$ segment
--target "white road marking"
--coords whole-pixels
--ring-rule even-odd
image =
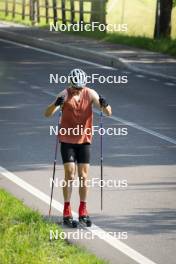
[[[43,93],[50,95],[54,97],[56,97],[58,95],[54,93],[46,90],[44,90]]]
[[[176,84],[174,83],[167,82],[163,84],[170,86],[175,86]]]
[[[172,79],[170,80],[175,81],[176,79],[176,77],[174,76],[170,76],[166,74],[158,73],[160,72],[155,72],[151,70],[143,69],[137,66],[137,67],[133,65],[135,64],[130,64],[129,61],[121,57],[119,57],[119,61],[120,61],[124,64],[125,64],[128,69],[134,71],[132,72],[137,72],[142,73],[146,75],[146,74],[151,76],[152,75],[157,77],[157,78],[159,77],[167,79]]]
[[[42,87],[34,85],[30,85],[30,88],[33,89],[42,89]]]
[[[101,228],[93,224],[92,227],[86,228],[88,230],[98,237],[99,238],[103,240],[110,245],[123,253],[140,264],[156,264],[156,263],[147,258],[121,241],[114,237],[109,234]],[[4,176],[11,181],[42,201],[49,205],[50,203],[50,197],[41,191],[25,181],[20,178],[13,173],[0,166],[0,174]],[[63,211],[63,205],[55,200],[53,199],[52,203],[52,207],[62,213]],[[78,214],[72,211],[72,212],[74,218],[78,218]]]
[[[144,78],[145,76],[144,75],[136,74],[135,76],[139,78]]]
[[[11,76],[7,77],[8,80],[15,80],[15,77]]]
[[[18,46],[30,49],[44,53],[52,55],[63,58],[70,60],[70,59],[76,61],[83,63],[84,63],[96,66],[96,67],[100,67],[104,69],[112,70],[116,70],[116,68],[112,67],[106,66],[96,63],[81,59],[76,58],[69,56],[63,55],[59,53],[54,52],[39,48],[34,47],[29,45],[22,44],[14,41],[6,40],[0,38],[0,41],[7,43],[13,44]]]
[[[158,79],[154,78],[149,78],[149,80],[157,82],[158,81],[160,81]]]
[[[128,121],[119,117],[113,116],[109,117],[109,118],[122,123],[139,130],[147,133],[153,136],[157,137],[175,145],[176,145],[176,140],[159,133],[152,130],[151,130],[139,125],[136,123]],[[95,109],[94,108],[94,113],[95,111],[98,115],[99,113],[99,111]]]
[[[168,105],[168,107],[176,107],[176,104],[170,104],[172,105]]]
[[[19,81],[18,82],[18,83],[23,84],[27,84],[27,82],[22,80],[21,80]]]
[[[127,71],[121,71],[125,74],[131,74],[133,72]]]
[[[0,42],[1,41],[8,43],[15,44],[15,45],[27,48],[38,51],[48,54],[60,57],[67,59],[69,59],[80,62],[85,63],[99,67],[105,69],[109,69],[113,70],[116,68],[111,67],[107,67],[100,64],[98,64],[88,61],[72,57],[59,54],[55,52],[51,52],[43,49],[37,48],[31,46],[27,46],[13,41],[5,40],[4,40],[0,38]],[[123,119],[115,116],[111,116],[110,118],[114,120],[125,124],[129,126],[139,130],[147,133],[151,135],[155,136],[168,142],[176,145],[176,140],[161,134],[152,130],[146,128],[137,124]],[[53,93],[48,91],[43,91],[43,92],[52,96],[56,96],[57,95]],[[95,113],[100,113],[96,110],[94,110]]]

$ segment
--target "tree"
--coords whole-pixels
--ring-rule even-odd
[[[175,4],[176,6],[176,0],[157,0],[156,15],[154,35],[154,38],[170,38],[171,30],[171,19],[172,9]]]
[[[103,24],[106,24],[106,4],[107,0],[94,0],[93,2],[92,0],[91,13],[91,21],[94,22],[99,22]]]

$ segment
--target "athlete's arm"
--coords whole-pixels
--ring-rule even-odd
[[[64,101],[64,98],[66,94],[64,89],[63,91],[58,94],[54,102],[53,102],[49,105],[48,106],[45,111],[44,113],[45,117],[49,117],[53,116],[56,111],[60,108],[60,105],[63,105]]]
[[[101,103],[100,98],[100,97],[96,91],[92,89],[89,89],[89,93],[93,103],[98,109],[102,109],[103,113],[104,113],[108,116],[111,116],[112,114],[111,106],[105,102],[105,104],[103,105],[99,103]],[[105,100],[104,97],[103,99]]]

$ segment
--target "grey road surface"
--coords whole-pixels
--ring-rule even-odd
[[[65,84],[49,84],[49,73],[67,75],[72,68],[81,68],[89,74],[95,73],[106,76],[111,75],[128,75],[128,84],[101,84],[96,82],[90,86],[106,97],[113,110],[113,118],[104,117],[103,122],[104,127],[127,128],[128,136],[111,136],[105,135],[103,139],[104,169],[104,178],[127,182],[127,188],[104,187],[104,208],[102,213],[100,209],[100,189],[97,185],[89,191],[88,207],[94,223],[106,231],[120,233],[127,232],[128,238],[121,241],[147,258],[157,264],[174,264],[176,256],[175,250],[176,246],[176,197],[175,193],[176,187],[176,82],[165,79],[138,74],[129,71],[103,69],[96,66],[58,57],[5,42],[0,40],[0,165],[17,176],[48,195],[50,194],[49,180],[52,175],[52,166],[54,154],[55,136],[49,136],[49,126],[57,124],[58,113],[52,119],[46,119],[43,115],[44,108],[55,99],[53,95],[64,89]],[[99,256],[110,261],[110,263],[136,263],[134,260],[104,241],[97,238],[92,241],[77,241]],[[48,205],[38,199],[0,174],[0,185],[24,201],[33,208],[40,210],[44,215],[48,215]],[[92,146],[92,154],[90,176],[95,178],[100,177],[100,137],[96,133]],[[77,212],[79,200],[77,187],[73,191],[72,204],[73,210]],[[56,177],[62,180],[64,171],[59,153]],[[54,199],[63,204],[62,192],[61,188],[55,188]],[[94,116],[94,124],[99,126],[99,111]],[[61,219],[61,214],[53,208],[53,214],[55,218]],[[125,121],[132,122],[127,124]]]

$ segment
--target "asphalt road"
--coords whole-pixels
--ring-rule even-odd
[[[104,208],[102,213],[100,209],[100,188],[96,186],[89,191],[89,211],[95,224],[108,232],[127,232],[128,238],[121,241],[147,258],[144,262],[136,261],[141,264],[150,263],[147,259],[159,264],[174,264],[176,256],[175,250],[176,246],[176,198],[175,194],[176,182],[176,82],[147,75],[141,75],[128,71],[105,69],[76,61],[59,57],[9,43],[0,41],[0,150],[0,166],[13,173],[18,177],[48,195],[50,194],[49,179],[52,175],[52,165],[54,154],[55,136],[49,136],[49,125],[57,125],[57,114],[51,119],[44,118],[43,113],[46,106],[54,99],[53,95],[65,88],[64,84],[55,85],[49,83],[49,74],[54,72],[64,76],[73,68],[83,68],[88,74],[95,73],[102,75],[128,75],[128,84],[102,84],[96,83],[92,85],[95,90],[106,97],[113,110],[113,118],[104,118],[104,127],[128,128],[128,136],[104,136],[104,179],[126,180],[129,186],[125,189],[111,188],[104,188]],[[132,252],[126,255],[108,243],[97,238],[91,241],[82,240],[75,242],[82,244],[102,258],[108,259],[112,263],[135,263]],[[44,215],[48,215],[48,205],[26,191],[3,175],[1,170],[0,185],[21,199],[30,206],[41,211]],[[100,136],[95,135],[92,147],[92,155],[90,177],[99,177]],[[77,212],[78,202],[78,191],[76,187],[73,192],[72,203],[73,210]],[[62,179],[64,172],[59,154],[58,157],[57,178]],[[62,192],[60,188],[56,188],[54,198],[63,204]],[[99,125],[99,113],[94,114],[94,124]],[[56,220],[61,215],[57,210],[52,209]]]

